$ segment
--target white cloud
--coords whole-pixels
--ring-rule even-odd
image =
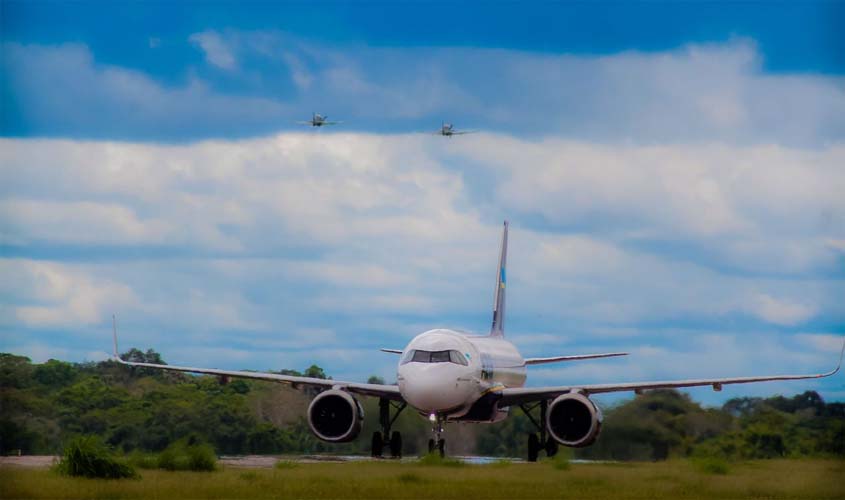
[[[805,304],[787,301],[775,298],[765,294],[759,294],[751,299],[752,301],[749,307],[752,312],[767,321],[775,324],[786,325],[794,325],[806,320],[814,314],[815,308]]]
[[[845,336],[841,335],[814,333],[802,333],[795,335],[796,339],[800,341],[802,345],[807,345],[820,351],[831,352],[831,353],[841,349],[845,340]]]
[[[257,122],[278,124],[288,113],[285,103],[267,98],[218,94],[204,81],[192,75],[186,76],[183,83],[171,86],[157,81],[149,75],[135,70],[97,63],[87,45],[65,44],[54,46],[27,45],[6,42],[2,46],[4,72],[17,107],[26,117],[27,123],[36,124],[45,136],[125,137],[134,136],[172,139],[195,135],[199,129],[214,134],[242,135],[246,132],[254,132]]]
[[[137,299],[131,289],[124,284],[92,276],[75,267],[61,264],[20,259],[0,259],[0,274],[4,279],[0,289],[6,297],[4,306],[13,311],[15,319],[21,324],[32,327],[52,327],[63,326],[76,327],[100,324],[111,312],[121,308],[138,306]]]
[[[201,48],[205,55],[207,61],[213,65],[226,70],[232,70],[236,68],[237,62],[233,53],[227,43],[217,32],[211,31],[204,31],[206,32],[196,33],[189,37],[190,41]]]
[[[380,343],[397,348],[414,333],[437,325],[482,329],[488,326],[494,263],[502,218],[511,219],[508,328],[534,355],[563,353],[632,349],[638,358],[564,366],[565,372],[535,372],[540,381],[688,375],[707,370],[743,374],[750,368],[779,368],[795,359],[787,348],[756,352],[757,344],[724,337],[728,328],[751,326],[757,331],[831,331],[845,320],[841,263],[845,238],[844,103],[842,91],[830,77],[762,75],[756,48],[742,41],[720,46],[692,46],[663,53],[580,57],[469,49],[362,49],[349,51],[290,42],[281,52],[277,33],[247,34],[214,34],[232,59],[206,52],[211,65],[249,70],[246,61],[263,54],[287,69],[299,94],[290,100],[219,94],[210,83],[192,75],[183,85],[167,86],[140,72],[98,64],[86,47],[4,45],[12,70],[9,79],[29,117],[80,131],[99,130],[89,117],[122,115],[114,124],[129,136],[154,126],[163,138],[208,125],[200,135],[280,128],[290,110],[317,101],[344,118],[438,122],[443,113],[515,133],[484,132],[449,141],[421,134],[281,133],[252,139],[172,144],[32,139],[0,139],[0,237],[6,249],[29,258],[3,260],[0,310],[11,346],[40,345],[60,327],[85,346],[64,353],[78,358],[101,348],[110,312],[120,314],[122,345],[153,347],[179,362],[239,367],[301,367],[307,357],[349,376],[389,372],[395,358],[372,359]],[[673,348],[678,341],[697,345],[696,353]],[[51,94],[58,80],[63,94]]]
[[[280,318],[252,305],[247,290],[288,283],[311,290],[291,300],[314,315],[327,310],[359,316],[379,311],[430,315],[488,311],[490,275],[501,217],[512,218],[511,304],[517,321],[540,315],[549,320],[576,320],[575,332],[627,328],[634,322],[684,318],[698,322],[749,313],[776,325],[796,325],[815,317],[832,319],[845,314],[835,297],[841,282],[817,279],[836,272],[839,254],[829,241],[843,239],[838,220],[845,220],[845,207],[837,195],[844,174],[835,167],[843,158],[841,146],[813,152],[771,147],[704,146],[620,147],[546,139],[538,143],[485,134],[441,148],[432,138],[413,136],[283,134],[268,138],[226,142],[214,141],[178,146],[35,140],[3,140],[0,155],[0,181],[15,193],[0,201],[3,241],[20,246],[104,245],[112,249],[148,248],[202,257],[203,261],[172,263],[192,271],[188,282],[182,269],[163,281],[176,280],[187,310],[233,328],[266,329]],[[149,279],[112,268],[122,282]],[[161,312],[173,309],[159,299],[144,299]],[[155,274],[163,271],[146,263],[127,265]],[[463,162],[469,170],[454,170],[450,165]],[[209,292],[207,281],[224,288]]]
[[[602,56],[578,56],[463,47],[407,48],[320,45],[276,31],[197,32],[189,40],[203,50],[211,70],[186,66],[177,76],[178,84],[164,84],[136,70],[99,64],[86,46],[67,44],[54,47],[8,43],[3,46],[8,84],[28,129],[54,135],[174,139],[265,134],[289,127],[304,113],[321,109],[347,121],[346,126],[375,129],[425,130],[444,120],[459,119],[464,126],[517,133],[522,136],[557,135],[588,142],[632,142],[638,144],[718,143],[739,144],[776,144],[817,148],[841,141],[845,133],[845,95],[838,77],[810,75],[770,75],[762,70],[761,55],[753,41],[738,39],[720,44],[694,44],[662,52],[624,52]],[[700,184],[698,198],[718,208],[720,193]],[[723,214],[713,213],[717,223]]]

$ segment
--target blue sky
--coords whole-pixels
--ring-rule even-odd
[[[2,143],[0,150],[0,347],[35,358],[100,359],[107,348],[110,314],[119,314],[123,346],[154,347],[170,362],[233,368],[302,368],[316,361],[338,378],[364,379],[373,372],[392,380],[395,360],[377,347],[401,348],[414,334],[439,325],[482,331],[489,325],[499,226],[505,217],[512,222],[508,331],[527,356],[628,349],[630,358],[532,369],[531,383],[544,384],[817,371],[831,366],[845,328],[845,171],[845,109],[843,40],[835,35],[842,3],[541,3],[527,9],[517,4],[244,3],[127,3],[3,2]],[[715,393],[695,389],[693,397],[713,404],[735,395],[790,394],[814,387],[829,399],[845,400],[842,377],[827,381],[749,386]],[[311,131],[294,124],[316,111],[345,122],[333,130]],[[444,120],[480,133],[450,140],[428,135]]]

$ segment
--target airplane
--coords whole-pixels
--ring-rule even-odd
[[[327,125],[334,125],[342,123],[341,121],[328,121],[326,116],[321,115],[317,113],[312,113],[312,119],[307,121],[297,121],[296,123],[300,124],[309,125],[313,127],[321,127]]]
[[[322,390],[311,402],[307,410],[307,418],[311,431],[320,439],[329,442],[347,442],[355,439],[362,429],[364,414],[357,396],[379,397],[379,422],[381,430],[373,433],[370,450],[374,457],[382,457],[386,447],[392,457],[402,457],[402,437],[398,431],[391,432],[391,427],[400,413],[409,406],[431,421],[432,437],[428,443],[429,453],[445,454],[444,426],[446,422],[492,423],[506,419],[512,407],[520,407],[536,429],[528,434],[528,461],[536,461],[541,450],[551,457],[557,453],[558,446],[583,447],[592,444],[601,432],[602,413],[590,397],[597,394],[630,391],[640,394],[645,390],[710,386],[718,392],[726,385],[767,381],[827,378],[839,371],[845,349],[844,342],[837,367],[827,373],[701,379],[526,387],[526,367],[541,364],[623,356],[629,353],[619,352],[523,358],[515,346],[505,338],[506,272],[508,224],[505,220],[500,247],[491,326],[488,334],[471,334],[451,329],[428,330],[414,337],[404,349],[380,349],[385,352],[399,355],[396,384],[372,384],[266,373],[177,366],[125,361],[118,356],[116,321],[113,325],[113,360],[124,365],[214,375],[224,382],[233,377],[287,383],[297,388],[305,386]],[[539,420],[531,413],[539,407]]]
[[[474,130],[458,131],[453,128],[453,124],[449,123],[443,122],[440,129],[432,134],[439,135],[450,137],[456,135],[461,135],[473,133],[478,132]]]

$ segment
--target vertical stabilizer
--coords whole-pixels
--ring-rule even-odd
[[[504,220],[504,224],[500,251],[500,255],[494,299],[493,317],[490,335],[496,337],[500,337],[504,336],[504,329],[506,286],[506,272],[507,250],[508,228],[508,222]]]

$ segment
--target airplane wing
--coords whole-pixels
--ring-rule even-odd
[[[623,383],[531,388],[502,388],[499,404],[502,407],[534,401],[551,399],[569,392],[580,392],[586,395],[615,392],[633,391],[637,392],[653,389],[694,387],[699,386],[712,386],[714,390],[719,391],[723,385],[770,381],[812,379],[829,377],[837,373],[840,369],[845,348],[845,342],[842,348],[837,366],[829,372],[817,374],[760,376],[705,379]]]
[[[621,356],[625,356],[629,354],[625,352],[616,352],[614,353],[591,354],[581,355],[575,355],[561,356],[537,358],[525,358],[525,364],[528,365],[551,363],[565,361],[571,361],[602,358]]]
[[[313,122],[311,121],[295,121],[295,123],[303,125],[313,125]]]
[[[465,131],[453,131],[452,134],[455,135],[462,135],[475,133],[479,132],[476,130],[469,130]]]
[[[196,373],[229,377],[269,381],[289,384],[296,388],[300,386],[314,386],[329,389],[335,388],[362,395],[379,397],[397,401],[404,401],[400,393],[397,385],[376,384],[348,382],[307,377],[293,376],[271,373],[227,370],[146,363],[124,361],[119,357],[117,349],[117,338],[115,333],[114,338],[114,350],[112,358],[115,362],[128,366],[133,366],[181,372]]]
[[[404,352],[402,350],[394,349],[382,348],[379,350],[386,353],[401,354]]]
[[[341,121],[324,121],[323,120],[322,125],[334,125],[344,123]]]

